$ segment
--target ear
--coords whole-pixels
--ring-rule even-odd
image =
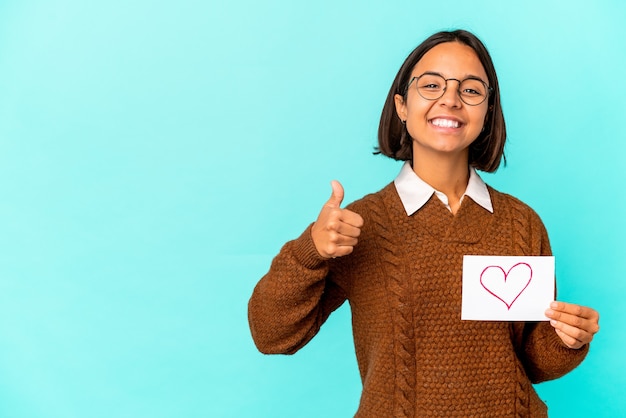
[[[395,94],[394,99],[395,104],[396,112],[398,116],[402,122],[405,122],[407,118],[407,111],[406,104],[402,95],[398,94]]]

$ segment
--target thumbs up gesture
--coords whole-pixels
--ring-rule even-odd
[[[344,197],[344,190],[341,184],[337,181],[331,181],[332,193],[330,198],[323,207],[316,221],[312,227],[311,234],[315,247],[321,256],[325,258],[333,258],[343,256],[351,253],[358,240],[363,224],[363,220],[360,215],[347,209],[341,209],[340,206]]]

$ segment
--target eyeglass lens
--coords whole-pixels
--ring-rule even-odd
[[[441,76],[433,74],[424,74],[416,79],[418,92],[424,99],[431,100],[436,100],[443,96],[447,85],[447,81]],[[469,105],[477,105],[482,103],[487,98],[488,92],[488,87],[482,81],[470,78],[461,81],[457,88],[462,101]],[[451,82],[459,83],[455,80],[447,80]]]

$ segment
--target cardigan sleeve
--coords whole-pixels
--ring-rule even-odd
[[[571,349],[564,344],[548,321],[525,323],[521,332],[521,339],[520,356],[530,380],[534,383],[555,379],[561,377],[575,368],[583,361],[589,350],[589,343],[579,349]],[[530,233],[532,250],[533,255],[552,255],[548,235],[544,225],[537,214],[531,211]]]
[[[285,244],[277,256],[273,260],[269,271],[257,284],[249,301],[248,308],[248,316],[251,333],[257,348],[265,354],[293,354],[311,340],[317,333],[330,314],[344,302],[346,297],[342,289],[329,279],[329,263],[318,254],[311,237],[311,226],[309,226],[300,237]]]

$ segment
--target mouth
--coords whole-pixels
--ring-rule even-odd
[[[457,128],[462,127],[463,123],[457,120],[437,117],[438,118],[430,119],[428,122],[433,125],[437,127],[444,128]]]

